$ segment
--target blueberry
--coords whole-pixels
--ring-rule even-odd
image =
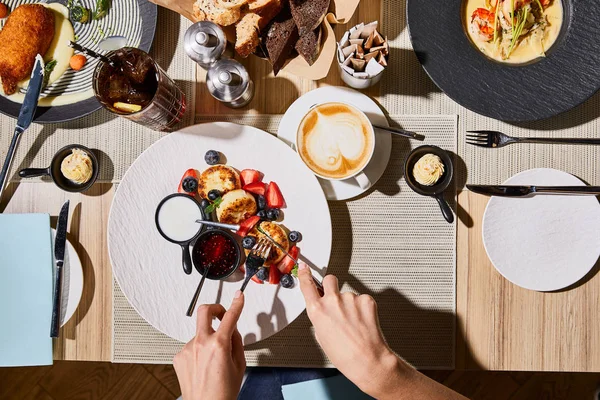
[[[187,176],[189,177],[184,178],[182,182],[182,187],[185,192],[190,193],[197,191],[198,187],[198,180],[191,176]]]
[[[257,201],[257,206],[259,210],[265,210],[267,206],[267,203],[265,197],[261,195],[257,195],[256,199]]]
[[[256,275],[259,280],[265,281],[269,279],[269,271],[267,268],[263,267],[260,267]]]
[[[274,208],[273,209],[269,209],[266,213],[267,219],[274,221],[278,220],[280,215],[280,209]]]
[[[300,232],[296,231],[291,231],[288,236],[288,239],[293,243],[299,242],[302,240],[302,236]]]
[[[267,212],[265,210],[261,210],[257,212],[257,216],[258,216],[262,219],[266,219],[267,217]]]
[[[206,199],[202,199],[200,203],[202,211],[203,210],[205,210],[211,203]]]
[[[280,281],[281,286],[282,286],[285,288],[290,288],[294,286],[294,278],[289,274],[285,274],[281,276]]]
[[[209,191],[207,196],[210,201],[214,201],[219,197],[221,196],[221,192],[219,190],[215,189]]]
[[[247,236],[243,238],[242,243],[243,248],[246,249],[250,250],[251,249],[255,246],[256,242],[256,238],[252,236]]]
[[[218,164],[220,160],[220,153],[214,150],[210,150],[208,151],[207,151],[204,157],[205,161],[208,165],[214,165]]]

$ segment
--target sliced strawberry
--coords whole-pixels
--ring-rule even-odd
[[[263,280],[262,282],[255,274],[254,276],[252,276],[251,280],[259,284],[263,284]]]
[[[251,193],[264,196],[266,191],[266,187],[264,183],[260,182],[255,182],[250,184],[243,186],[243,189]]]
[[[269,283],[271,284],[275,284],[275,285],[279,284],[281,275],[279,269],[274,266],[271,266],[269,269]]]
[[[183,189],[183,185],[182,185],[185,178],[192,177],[198,180],[199,175],[197,170],[193,169],[188,169],[184,174],[181,179],[178,188],[178,193],[184,193],[194,197],[197,192],[187,192]]]
[[[278,186],[275,182],[270,182],[266,193],[266,197],[267,203],[269,208],[284,208],[285,202],[283,196]]]
[[[277,269],[283,274],[290,274],[296,263],[294,260],[298,258],[299,253],[299,249],[297,246],[293,246],[289,251],[289,255],[286,255],[282,261],[277,265]]]
[[[245,237],[260,220],[260,217],[256,216],[253,216],[248,218],[240,224],[240,227],[236,233],[241,237]]]
[[[262,175],[259,171],[251,169],[245,169],[241,171],[240,175],[242,180],[242,184],[243,186],[251,184],[256,182],[260,182],[262,179]]]

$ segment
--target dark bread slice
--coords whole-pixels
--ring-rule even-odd
[[[321,30],[320,26],[314,30],[306,33],[299,38],[296,44],[295,48],[298,53],[303,57],[310,66],[312,66],[318,57],[320,50]]]
[[[266,33],[265,43],[269,58],[273,68],[274,76],[278,73],[285,63],[290,53],[298,41],[299,36],[297,27],[291,14],[287,8],[272,21]]]
[[[329,8],[330,0],[290,0],[289,2],[292,15],[299,31],[300,37],[316,29],[322,22]]]

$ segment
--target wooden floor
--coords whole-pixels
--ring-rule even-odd
[[[154,399],[152,400],[174,399],[180,395],[180,389],[172,366],[58,361],[53,366],[29,368],[0,368],[0,400],[65,400],[104,399],[119,400]],[[599,400],[593,396],[600,382],[600,374],[568,373],[495,372],[473,371],[430,371],[426,374],[474,400],[536,400]]]

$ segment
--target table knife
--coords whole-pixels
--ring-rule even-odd
[[[55,263],[56,263],[53,297],[53,303],[51,327],[51,331],[50,336],[54,338],[58,337],[61,319],[61,306],[62,278],[65,252],[69,205],[69,199],[63,205],[58,218],[54,250]]]
[[[299,260],[296,258],[291,256],[288,251],[287,251],[278,243],[266,232],[258,225],[256,229],[260,232],[271,242],[288,257],[293,260],[296,265],[298,265]],[[312,277],[313,281],[315,284],[320,295],[323,296],[324,292],[324,287],[323,289],[322,283],[313,276]]]
[[[491,196],[514,197],[521,197],[536,194],[565,194],[588,195],[600,196],[600,186],[527,186],[495,185],[466,185],[469,190],[476,193]]]
[[[2,196],[10,170],[16,149],[19,143],[21,135],[30,125],[33,120],[42,86],[44,75],[44,63],[41,55],[37,54],[31,77],[23,103],[21,107],[14,132],[0,175],[0,201]]]

